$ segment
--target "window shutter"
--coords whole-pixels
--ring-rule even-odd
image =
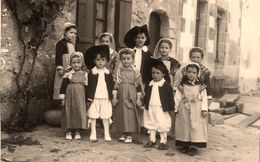
[[[127,46],[124,43],[124,37],[126,33],[131,27],[131,23],[132,7],[132,0],[117,0],[116,3],[116,19],[115,32],[115,36],[117,44],[117,48],[122,48]]]
[[[89,46],[93,45],[95,36],[95,16],[97,15],[94,15],[95,8],[95,4],[94,0],[78,0],[77,9],[77,24],[78,28],[77,33],[78,37],[77,44],[77,50],[82,52],[84,53]]]

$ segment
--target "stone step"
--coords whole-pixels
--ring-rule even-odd
[[[260,119],[259,119],[250,126],[252,126],[258,128],[260,128]]]
[[[240,96],[239,94],[225,94],[224,96],[219,99],[220,105],[221,107],[225,107],[234,106],[236,102],[236,100],[237,102]]]
[[[241,114],[237,114],[233,116],[224,120],[224,123],[230,125],[235,126],[239,123],[249,117],[248,116],[248,115]]]
[[[251,116],[250,116],[244,120],[238,123],[239,124],[235,127],[243,128],[251,125],[254,123],[259,119],[260,115],[259,114],[255,114]]]

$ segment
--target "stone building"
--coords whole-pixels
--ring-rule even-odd
[[[125,0],[92,0],[88,1],[82,0],[78,0],[77,15],[76,21],[79,27],[79,36],[78,49],[84,51],[87,47],[93,43],[99,33],[103,31],[107,31],[113,33],[117,44],[117,48],[124,47],[123,38],[127,30],[136,25],[148,24],[151,38],[151,44],[149,47],[150,51],[153,51],[155,45],[158,40],[163,37],[171,38],[174,43],[174,49],[173,56],[182,62],[189,62],[188,54],[189,50],[195,46],[202,47],[206,52],[204,64],[208,66],[212,73],[212,88],[216,89],[223,88],[238,90],[239,61],[240,51],[241,21],[242,1],[214,0]],[[220,91],[215,95],[220,95]]]
[[[41,84],[36,81],[46,77],[46,67],[48,69],[47,73],[54,74],[54,65],[55,43],[62,37],[62,27],[64,22],[68,21],[75,22],[78,26],[78,33],[77,50],[84,52],[89,46],[93,45],[100,32],[111,32],[115,37],[117,50],[125,46],[123,40],[125,34],[132,26],[147,24],[149,28],[151,40],[150,51],[153,51],[154,47],[159,39],[163,37],[171,38],[174,43],[173,56],[181,62],[185,62],[189,61],[188,52],[192,47],[197,46],[204,48],[206,52],[204,64],[208,66],[212,72],[212,77],[213,81],[212,88],[218,89],[222,84],[221,82],[225,79],[233,83],[238,81],[239,60],[240,52],[241,12],[242,5],[241,0],[69,0],[59,17],[55,20],[51,27],[55,29],[55,33],[49,33],[49,40],[41,48],[37,66],[38,70],[35,73],[36,78],[33,84]],[[13,72],[16,68],[19,61],[19,51],[21,51],[21,46],[17,38],[17,27],[10,13],[6,7],[4,0],[2,0],[2,18],[1,27],[2,31],[1,35],[2,39],[1,43],[0,66],[0,71],[4,84],[0,84],[1,96],[7,97],[15,91],[14,76]],[[1,114],[10,112],[8,106],[2,106],[10,101],[1,100]],[[52,84],[53,76],[49,75],[47,82]],[[51,89],[51,84],[49,84],[47,89]],[[222,76],[229,76],[228,78]]]

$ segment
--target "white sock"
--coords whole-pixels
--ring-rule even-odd
[[[111,141],[111,139],[109,131],[109,119],[103,119],[102,122],[103,120],[104,132],[104,139],[108,141]]]
[[[156,130],[152,129],[151,131],[150,129],[150,141],[155,142],[156,142]]]
[[[162,143],[166,144],[167,142],[167,133],[165,132],[160,132],[160,143]]]
[[[91,129],[90,140],[96,140],[97,139],[96,132],[96,119],[91,119]]]

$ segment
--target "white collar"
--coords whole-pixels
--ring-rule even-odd
[[[189,84],[190,83],[193,85],[195,85],[196,81],[199,81],[196,79],[192,80],[193,81],[188,80]]]
[[[105,74],[109,74],[110,73],[108,69],[104,67],[103,69],[97,69],[96,65],[93,69],[92,67],[92,71],[93,75],[96,75],[102,72]]]
[[[163,86],[163,85],[165,81],[165,79],[163,78],[159,81],[155,82],[154,80],[150,81],[149,86],[158,85],[159,87]]]
[[[144,46],[140,49],[143,50],[145,52],[149,51],[148,50],[147,46]],[[134,47],[133,50],[136,50],[141,48]]]
[[[109,48],[110,55],[114,53],[115,49],[114,51],[112,48]]]

